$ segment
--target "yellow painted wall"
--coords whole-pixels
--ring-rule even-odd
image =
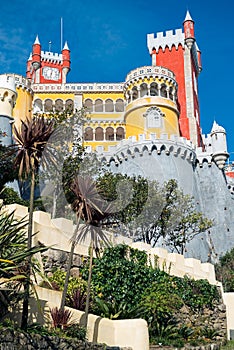
[[[161,133],[167,133],[169,137],[172,135],[180,135],[179,132],[177,111],[174,102],[168,100],[158,97],[149,97],[136,100],[129,104],[126,110],[125,123],[126,121],[126,138],[133,136],[137,136],[140,134],[145,134],[148,139],[151,133],[155,133],[159,139]],[[143,116],[149,108],[156,105],[160,108],[160,109],[164,115],[162,119],[161,127],[157,128],[151,128],[147,129],[146,117]]]
[[[31,92],[23,88],[19,87],[18,86],[16,90],[18,95],[16,102],[16,104],[13,110],[13,116],[15,120],[15,126],[18,128],[20,126],[21,122],[19,121],[24,120],[27,118],[31,118],[32,116],[32,104],[33,96]]]
[[[37,94],[37,92],[34,96],[34,100],[39,99],[41,99],[43,101],[47,99],[50,99],[54,101],[58,99],[63,99],[61,100],[65,101],[69,99],[75,100],[74,99],[74,93],[53,93],[50,92],[46,93],[41,93]]]
[[[98,99],[99,98],[103,100],[109,99],[113,99],[111,100],[116,101],[118,99],[124,99],[124,97],[123,93],[116,93],[110,92],[112,93],[106,93],[98,92],[96,93],[83,93],[83,100],[87,99],[88,98],[94,100]]]

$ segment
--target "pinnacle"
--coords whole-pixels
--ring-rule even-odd
[[[186,16],[184,22],[187,21],[193,21],[193,20],[188,10],[187,9]]]
[[[38,36],[37,34],[34,44],[40,44],[40,42]]]
[[[63,50],[69,50],[69,48],[67,42],[67,40],[64,45]]]

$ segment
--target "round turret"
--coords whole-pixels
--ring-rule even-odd
[[[66,83],[66,77],[68,73],[70,70],[70,51],[67,43],[66,41],[63,49],[62,52],[63,65],[62,72],[62,83]]]
[[[124,93],[126,101],[126,110],[124,119],[126,123],[126,138],[133,136],[137,137],[143,133],[147,139],[153,133],[156,137],[160,137],[161,133],[165,133],[169,135],[179,135],[178,117],[179,113],[177,106],[177,85],[174,74],[173,72],[163,67],[155,66],[146,66],[135,69],[128,74],[124,86]]]
[[[211,136],[212,156],[212,158],[219,168],[221,169],[224,167],[225,163],[229,156],[229,155],[227,151],[226,132],[224,128],[219,125],[214,121],[210,136]]]
[[[191,17],[189,11],[187,11],[185,19],[183,23],[184,27],[185,41],[185,43],[190,50],[192,46],[195,41],[194,28],[194,22]]]
[[[12,124],[13,120],[12,116],[17,96],[17,94],[15,86],[15,80],[13,75],[7,74],[2,74],[4,75],[0,75],[0,112],[1,110],[0,119],[1,130],[4,134],[6,136],[2,138],[1,141],[4,145],[8,145],[12,143]]]

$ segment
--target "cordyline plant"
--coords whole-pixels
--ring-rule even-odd
[[[35,178],[41,164],[42,154],[43,154],[44,164],[43,164],[46,168],[47,163],[54,161],[52,149],[51,151],[49,147],[46,147],[48,141],[55,130],[55,119],[47,119],[43,116],[35,116],[31,119],[27,118],[23,121],[22,119],[19,129],[14,126],[13,128],[14,140],[14,144],[10,146],[10,152],[15,154],[15,164],[19,170],[19,178],[25,180],[30,180],[30,201],[28,225],[28,232],[27,249],[31,249],[32,245],[33,206],[34,202]],[[23,301],[23,308],[21,326],[22,329],[27,329],[28,321],[29,286],[27,281],[24,286],[25,290],[25,297]],[[29,276],[31,271],[30,265],[32,259],[29,255],[28,259],[27,270]],[[46,149],[47,155],[44,154],[45,150]]]
[[[70,271],[72,264],[73,256],[76,244],[85,239],[89,234],[91,239],[90,248],[90,256],[86,303],[84,322],[84,327],[87,327],[90,296],[91,279],[92,271],[93,250],[99,247],[100,241],[109,242],[103,230],[104,225],[110,224],[107,220],[112,212],[111,204],[104,200],[98,191],[96,182],[88,176],[81,176],[77,175],[71,183],[70,187],[73,194],[73,198],[71,204],[72,208],[76,214],[77,222],[75,230],[72,239],[68,265],[60,308],[62,310],[64,310],[66,295],[67,295],[68,283],[70,275]],[[82,221],[83,225],[80,225]]]

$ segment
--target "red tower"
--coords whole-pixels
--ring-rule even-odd
[[[175,74],[178,85],[178,107],[180,111],[179,123],[181,135],[191,141],[196,145],[201,146],[200,112],[199,108],[198,89],[197,84],[198,76],[201,70],[201,54],[196,43],[194,31],[194,23],[188,11],[187,11],[183,26],[184,31],[181,29],[176,29],[175,32],[167,30],[165,35],[161,32],[155,35],[150,33],[147,37],[147,43],[149,52],[152,56],[152,65],[162,66],[172,70]]]
[[[61,54],[55,53],[50,52],[52,51],[42,51],[38,36],[37,36],[32,48],[32,53],[31,53],[27,63],[27,78],[31,79],[33,84],[40,84],[38,83],[47,84],[57,84],[66,83],[66,79],[67,75],[70,70],[70,51],[66,42],[63,49]]]

